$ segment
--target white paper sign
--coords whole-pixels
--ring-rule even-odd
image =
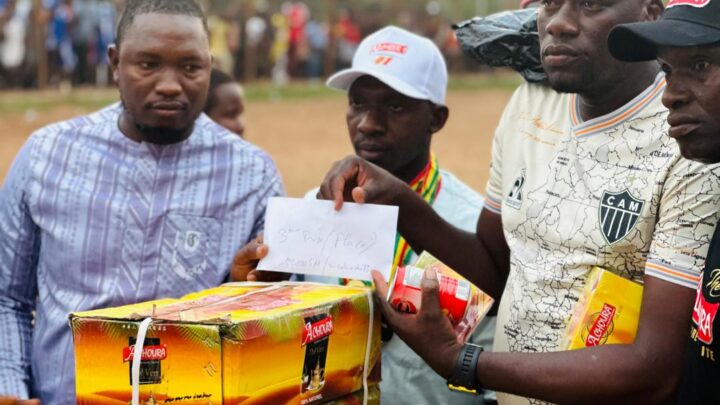
[[[379,270],[388,280],[392,265],[398,216],[398,207],[391,206],[345,203],[339,212],[334,210],[332,201],[275,197],[269,200],[265,221],[264,242],[269,248],[269,254],[258,265],[257,269],[365,280],[371,280],[371,270]]]

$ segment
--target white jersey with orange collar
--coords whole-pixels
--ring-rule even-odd
[[[696,288],[720,207],[720,167],[688,161],[681,157],[676,142],[667,135],[667,110],[660,104],[665,81],[661,73],[652,85],[620,109],[588,121],[580,120],[578,96],[557,93],[545,86],[525,84],[516,91],[504,113],[494,137],[491,173],[487,188],[485,208],[501,215],[505,237],[511,251],[511,268],[498,313],[494,350],[517,352],[546,352],[559,350],[567,322],[580,296],[591,267],[600,266],[628,279],[641,282],[647,274],[688,288]],[[500,404],[524,404],[541,402],[497,393]]]

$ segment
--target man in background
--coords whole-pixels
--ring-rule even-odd
[[[204,108],[204,112],[213,120],[230,131],[244,138],[245,128],[245,121],[243,115],[245,111],[244,90],[242,86],[234,80],[231,76],[219,69],[214,68],[211,73],[207,102]]]

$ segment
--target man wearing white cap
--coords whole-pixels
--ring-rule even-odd
[[[393,26],[379,30],[366,38],[360,45],[353,59],[352,67],[334,74],[326,83],[330,87],[348,91],[349,104],[346,118],[351,141],[357,155],[383,168],[410,185],[439,215],[460,228],[473,231],[483,204],[482,197],[446,170],[439,169],[438,162],[430,147],[433,134],[442,129],[449,115],[445,102],[448,75],[444,60],[439,50],[430,40]],[[391,335],[383,347],[381,392],[383,403],[404,404],[479,403],[479,398],[448,390],[445,380],[434,373],[425,362],[400,339]],[[417,258],[417,254],[398,233],[393,266],[412,264]],[[489,317],[482,323],[472,339],[491,346],[495,317]],[[317,195],[317,188],[310,193]]]
[[[402,29],[390,26],[380,30],[366,38],[360,45],[353,59],[352,67],[334,74],[326,83],[330,87],[347,91],[349,103],[346,117],[351,142],[357,155],[383,168],[405,182],[427,202],[444,219],[462,229],[473,231],[483,205],[482,197],[449,172],[439,168],[437,159],[430,148],[433,135],[444,127],[449,114],[445,101],[448,74],[444,60],[439,50],[431,41]],[[433,372],[421,358],[389,330],[385,331],[382,364],[382,402],[390,404],[472,404],[484,403],[481,398],[448,390],[445,380]],[[414,262],[418,256],[398,233],[393,265],[406,265]],[[249,263],[268,252],[266,246],[252,242],[238,253],[234,272],[240,268],[239,263]],[[486,347],[491,346],[494,331],[495,317],[487,317],[470,340]],[[342,280],[304,276],[304,280],[337,283]],[[308,198],[317,195],[318,188],[308,192]],[[249,279],[254,279],[259,273],[252,272]],[[235,273],[236,278],[245,278]]]

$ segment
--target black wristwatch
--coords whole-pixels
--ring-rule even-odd
[[[476,375],[476,370],[480,354],[484,349],[480,346],[469,343],[465,343],[458,356],[453,374],[447,381],[448,388],[452,390],[480,395],[483,391],[482,387]]]

